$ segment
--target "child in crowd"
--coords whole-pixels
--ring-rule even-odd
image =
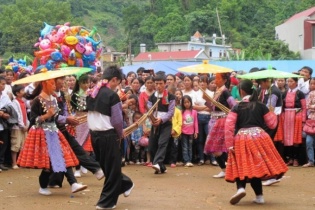
[[[176,89],[175,94],[175,98],[176,96],[175,100],[175,104],[178,109],[182,110],[181,102],[182,100],[183,94],[181,90],[182,89]]]
[[[143,135],[143,127],[141,126],[139,126],[136,130],[132,132],[131,137],[131,142],[134,149],[132,152],[131,156],[133,161],[135,161],[137,165],[143,164],[143,160],[144,158],[142,153],[141,155],[141,148],[139,144],[139,141],[140,139]],[[138,121],[141,117],[142,116],[141,113],[136,111],[133,115],[133,121],[134,123]],[[141,159],[141,163],[140,161]]]
[[[171,137],[169,142],[170,146],[170,156],[171,168],[175,168],[178,157],[178,147],[179,139],[181,134],[182,124],[182,115],[181,111],[177,106],[178,103],[181,104],[179,103],[176,94],[175,95],[175,101],[176,105],[173,117],[172,118],[172,128]],[[182,97],[181,91],[176,91],[176,89],[174,85],[172,85],[168,87],[168,91],[172,94],[176,93],[177,92],[179,92],[180,97]]]
[[[177,84],[177,89],[184,90],[185,89],[184,82],[183,81],[179,81]]]
[[[193,110],[192,105],[192,100],[190,96],[186,95],[182,97],[182,148],[183,158],[185,165],[185,167],[191,167],[193,166],[192,161],[192,149],[193,139],[196,139],[198,136],[198,125],[197,114],[196,110]]]
[[[12,164],[12,168],[14,169],[18,169],[17,162],[16,164],[17,158],[17,154],[20,150],[24,143],[24,141],[26,137],[29,124],[29,122],[27,118],[27,112],[23,97],[25,93],[23,85],[16,85],[12,87],[12,92],[15,97],[12,102],[12,105],[18,115],[18,125],[14,125],[12,128],[11,133],[11,146]]]
[[[127,127],[131,125],[133,122],[133,116],[135,112],[138,112],[138,98],[136,95],[132,94],[131,94],[125,102],[124,106],[123,104],[123,108],[125,119],[126,125]],[[126,151],[125,157],[128,162],[129,160],[129,164],[134,164],[134,162],[130,159],[133,158],[129,155],[133,153],[134,147],[131,143],[130,140],[130,136],[127,137]]]

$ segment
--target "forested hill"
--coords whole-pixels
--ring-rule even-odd
[[[198,30],[203,36],[210,37],[214,33],[220,36],[216,7],[218,11],[223,33],[228,38],[227,42],[235,48],[248,49],[246,50],[260,49],[263,54],[280,48],[279,53],[288,53],[288,56],[294,56],[274,43],[274,27],[293,15],[315,5],[315,0],[303,0],[299,1],[293,0],[0,0],[0,55],[11,53],[28,53],[32,55],[33,45],[39,37],[39,31],[43,26],[44,21],[51,25],[62,24],[69,21],[73,25],[83,25],[89,28],[96,26],[103,39],[104,44],[112,46],[120,51],[127,51],[130,42],[133,54],[138,52],[140,43],[147,43],[147,50],[154,50],[156,42],[179,41],[186,41]]]

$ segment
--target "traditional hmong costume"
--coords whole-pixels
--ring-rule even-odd
[[[260,101],[268,107],[266,108],[273,108],[274,110],[273,112],[277,115],[278,119],[278,125],[275,129],[271,129],[267,127],[265,128],[266,132],[270,135],[271,139],[275,141],[283,141],[283,139],[281,139],[281,134],[283,134],[283,127],[279,125],[283,124],[283,120],[281,120],[282,104],[282,94],[278,87],[272,84],[269,90],[258,90]]]
[[[79,163],[76,157],[64,136],[62,134],[58,129],[55,122],[58,117],[58,113],[53,117],[43,122],[39,122],[39,117],[45,114],[49,108],[53,107],[57,110],[58,108],[56,99],[53,96],[51,101],[46,100],[40,96],[37,96],[34,100],[31,110],[31,118],[30,123],[31,127],[25,141],[24,147],[21,151],[17,162],[21,167],[49,169],[52,168],[52,171],[57,172],[66,172],[67,167],[75,166]]]
[[[213,106],[210,104],[206,103],[207,106],[213,109],[211,113],[211,118],[209,122],[208,131],[208,135],[205,144],[204,148],[204,152],[205,154],[209,154],[213,152],[225,152],[227,151],[224,143],[224,130],[226,117],[226,113],[222,111],[217,107]],[[224,105],[224,106],[232,108],[236,103],[234,99],[230,94],[226,87],[224,86],[217,90],[214,96],[214,99]]]
[[[121,163],[120,140],[123,135],[123,124],[122,105],[119,97],[116,92],[107,87],[106,81],[102,80],[89,92],[87,99],[87,106],[88,114],[87,116],[88,124],[91,134],[92,144],[96,159],[99,163],[106,177],[100,198],[97,204],[98,207],[103,208],[111,208],[116,205],[119,195],[133,188],[133,183],[130,178],[121,172]],[[104,75],[108,72],[105,70]]]
[[[225,138],[226,148],[234,147],[234,152],[229,152],[228,157],[225,179],[229,182],[234,182],[238,180],[249,182],[251,179],[256,178],[263,180],[274,178],[280,179],[288,169],[275,147],[273,142],[268,134],[262,128],[266,125],[271,129],[275,128],[277,124],[277,118],[275,114],[269,111],[265,104],[258,102],[247,108],[246,106],[248,102],[240,102],[240,104],[236,105],[229,114],[226,121],[225,132]]]
[[[73,135],[75,136],[78,143],[82,146],[84,150],[88,152],[92,152],[93,150],[92,146],[91,139],[87,122],[83,122],[85,123],[81,123],[75,127],[71,126],[67,126],[69,127],[68,131]],[[86,103],[86,94],[81,90],[77,93],[73,93],[71,97],[71,101],[70,103],[72,107],[72,110],[75,111],[76,115],[79,117],[87,114]]]
[[[168,142],[171,135],[172,125],[172,118],[174,114],[175,106],[175,95],[171,94],[165,89],[164,92],[160,94],[156,92],[149,97],[148,104],[148,110],[156,103],[159,98],[160,100],[158,103],[157,111],[154,112],[154,115],[162,120],[159,126],[155,127],[152,127],[150,137],[149,144],[149,148],[154,169],[155,169],[157,173],[160,172],[164,173],[167,170],[163,162],[165,158]]]
[[[284,100],[283,107],[284,111],[283,116],[283,127],[285,128],[286,132],[283,133],[283,138],[285,147],[286,146],[291,146],[295,144],[301,144],[302,142],[302,122],[306,122],[306,103],[304,94],[296,88],[292,90],[290,89],[285,92],[283,96],[283,102]]]

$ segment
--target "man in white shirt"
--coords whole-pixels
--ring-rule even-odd
[[[313,71],[312,68],[308,67],[309,66],[304,66],[300,71],[300,75],[304,77],[302,79],[301,77],[298,81],[298,86],[299,90],[303,92],[304,93],[306,98],[307,98],[310,90],[309,89],[310,79]]]

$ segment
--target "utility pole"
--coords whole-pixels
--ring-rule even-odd
[[[129,60],[131,66],[132,64],[132,62],[131,57],[132,57],[131,54],[132,56],[131,51],[131,40],[129,40]]]
[[[218,10],[216,7],[216,12],[219,26],[220,34],[221,38],[222,36],[222,30],[219,16]]]

